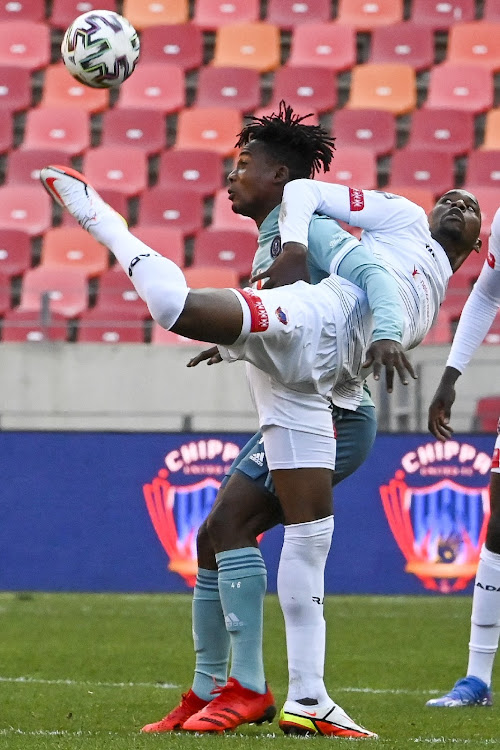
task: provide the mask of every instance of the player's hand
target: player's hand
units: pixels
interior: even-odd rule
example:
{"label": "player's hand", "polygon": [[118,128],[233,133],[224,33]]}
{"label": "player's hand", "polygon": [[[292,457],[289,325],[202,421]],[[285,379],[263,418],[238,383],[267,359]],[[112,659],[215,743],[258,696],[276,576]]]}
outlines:
{"label": "player's hand", "polygon": [[275,260],[267,270],[251,277],[250,282],[254,283],[260,280],[267,279],[262,286],[263,289],[267,289],[292,284],[299,280],[310,281],[310,276],[307,261],[307,249],[303,244],[292,242],[287,242],[285,247]]}
{"label": "player's hand", "polygon": [[197,365],[203,361],[207,361],[207,365],[212,365],[223,361],[218,348],[219,347],[215,346],[203,351],[191,359],[187,362],[187,367],[193,367]]}
{"label": "player's hand", "polygon": [[456,394],[454,384],[441,382],[437,390],[429,407],[428,414],[428,430],[439,440],[444,442],[452,436],[453,430],[449,425],[451,412],[451,408],[455,400]]}
{"label": "player's hand", "polygon": [[386,373],[386,384],[387,390],[390,394],[393,390],[394,376],[395,369],[401,381],[404,385],[408,385],[408,374],[414,379],[418,378],[400,343],[392,340],[379,340],[372,343],[367,352],[366,359],[362,366],[364,368],[373,367],[373,375],[375,380],[379,380],[382,368],[385,367]]}

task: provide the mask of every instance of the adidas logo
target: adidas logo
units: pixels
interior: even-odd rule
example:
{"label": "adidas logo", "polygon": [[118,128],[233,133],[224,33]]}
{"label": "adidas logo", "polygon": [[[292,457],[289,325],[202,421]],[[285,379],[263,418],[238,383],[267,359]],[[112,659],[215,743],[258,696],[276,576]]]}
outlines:
{"label": "adidas logo", "polygon": [[225,616],[225,621],[226,629],[231,630],[242,627],[246,624],[242,621],[241,621],[237,615],[233,613],[229,613],[229,614]]}
{"label": "adidas logo", "polygon": [[259,466],[262,467],[264,463],[265,457],[265,453],[263,452],[259,452],[251,455],[249,458],[253,461]]}

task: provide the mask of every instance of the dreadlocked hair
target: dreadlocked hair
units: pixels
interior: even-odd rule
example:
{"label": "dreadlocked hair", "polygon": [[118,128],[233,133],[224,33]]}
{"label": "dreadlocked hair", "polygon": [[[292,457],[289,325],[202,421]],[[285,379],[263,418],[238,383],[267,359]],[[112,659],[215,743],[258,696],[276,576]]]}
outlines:
{"label": "dreadlocked hair", "polygon": [[266,144],[275,158],[288,166],[291,179],[312,177],[323,168],[325,172],[329,171],[335,148],[335,138],[330,136],[324,128],[318,125],[302,123],[313,114],[301,116],[293,112],[293,109],[282,100],[279,105],[279,112],[260,118],[253,116],[238,135],[237,148],[241,148],[252,140],[258,140]]}

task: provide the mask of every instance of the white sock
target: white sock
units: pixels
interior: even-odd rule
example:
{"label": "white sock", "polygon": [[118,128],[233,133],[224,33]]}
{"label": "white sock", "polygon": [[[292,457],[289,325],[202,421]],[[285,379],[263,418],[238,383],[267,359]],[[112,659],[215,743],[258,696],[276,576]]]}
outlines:
{"label": "white sock", "polygon": [[490,686],[494,661],[498,647],[500,632],[500,554],[491,552],[483,545],[475,580],[471,620],[471,630],[469,646],[469,658],[467,674],[476,676]]}
{"label": "white sock", "polygon": [[289,676],[288,700],[314,699],[321,703],[329,698],[324,683],[325,640],[326,628],[323,614],[324,582],[324,569],[331,543],[334,525],[333,515],[313,522],[289,525],[285,527],[283,544],[278,571],[277,586],[279,599],[285,621]]}

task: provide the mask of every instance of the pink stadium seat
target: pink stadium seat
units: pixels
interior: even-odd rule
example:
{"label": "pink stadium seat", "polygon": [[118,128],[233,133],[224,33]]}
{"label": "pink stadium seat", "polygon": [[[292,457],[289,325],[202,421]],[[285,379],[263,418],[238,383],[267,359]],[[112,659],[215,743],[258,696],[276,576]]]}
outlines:
{"label": "pink stadium seat", "polygon": [[20,310],[39,312],[43,307],[43,295],[48,295],[50,310],[60,314],[67,318],[72,318],[81,314],[88,304],[88,289],[86,272],[78,268],[48,267],[41,265],[35,268],[27,270],[23,277]]}
{"label": "pink stadium seat", "polygon": [[91,278],[100,275],[109,267],[109,254],[107,249],[90,235],[78,226],[72,227],[60,226],[48,230],[43,236],[41,254],[41,263],[44,267],[75,268],[83,270],[87,277]]}
{"label": "pink stadium seat", "polygon": [[99,283],[96,310],[97,308],[103,318],[119,320],[144,320],[150,317],[147,306],[137,293],[129,278],[119,265],[105,271],[99,278]]}
{"label": "pink stadium seat", "polygon": [[418,25],[410,21],[405,21],[397,24],[379,26],[373,29],[371,40],[371,50],[369,59],[370,63],[405,63],[411,65],[417,72],[430,68],[434,62],[434,41],[433,32],[430,27]]}
{"label": "pink stadium seat", "polygon": [[184,234],[181,230],[165,226],[157,225],[139,225],[132,228],[132,233],[149,247],[173,261],[177,265],[182,268],[185,264]]}
{"label": "pink stadium seat", "polygon": [[210,227],[199,232],[195,238],[192,268],[207,266],[219,266],[223,268],[227,267],[237,272],[239,279],[248,279],[251,273],[252,263],[257,247],[256,239],[254,233],[242,230],[220,230]]}
{"label": "pink stadium seat", "polygon": [[432,68],[429,77],[428,97],[425,103],[425,108],[447,108],[462,109],[477,114],[484,112],[492,107],[494,94],[493,76],[487,69],[475,64],[462,64],[446,62]]}
{"label": "pink stadium seat", "polygon": [[216,266],[198,266],[185,269],[184,273],[187,284],[190,288],[238,288],[239,284],[239,279],[237,271],[231,268]]}
{"label": "pink stadium seat", "polygon": [[280,100],[284,99],[297,113],[308,114],[309,112],[320,113],[333,110],[337,102],[337,88],[336,73],[326,68],[312,67],[291,67],[284,65],[277,70],[274,78],[272,99],[268,107],[278,108]]}
{"label": "pink stadium seat", "polygon": [[12,65],[6,66],[1,64],[0,69],[0,113],[4,116],[24,110],[30,107],[32,98],[30,70]]}
{"label": "pink stadium seat", "polygon": [[4,317],[2,323],[2,342],[30,342],[53,341],[67,341],[68,333],[67,321],[66,317],[58,313],[51,311],[49,320],[45,323],[41,318],[40,311],[26,310],[16,308],[7,312]]}
{"label": "pink stadium seat", "polygon": [[43,22],[45,18],[45,4],[44,0],[23,0],[11,1],[3,0],[0,3],[0,21],[22,21]]}
{"label": "pink stadium seat", "polygon": [[8,156],[5,183],[12,185],[39,185],[39,176],[41,168],[50,164],[59,164],[65,166],[71,166],[71,161],[68,154],[55,149],[39,149],[33,150],[20,148],[12,151]]}
{"label": "pink stadium seat", "polygon": [[421,187],[415,187],[403,185],[391,184],[391,187],[387,186],[387,191],[404,197],[422,207],[427,214],[431,211],[435,204],[435,200],[433,192],[430,189]]}
{"label": "pink stadium seat", "polygon": [[254,221],[249,217],[234,213],[232,210],[232,204],[228,197],[227,188],[223,188],[215,193],[212,215],[212,221],[211,228],[216,229],[224,229],[241,230],[258,235],[258,230]]}
{"label": "pink stadium seat", "polygon": [[5,276],[12,277],[20,275],[31,266],[31,240],[30,235],[21,229],[0,229],[0,270]]}
{"label": "pink stadium seat", "polygon": [[171,188],[185,188],[192,189],[200,193],[204,197],[215,193],[224,183],[224,167],[223,160],[220,155],[213,151],[190,149],[171,149],[161,154],[158,169],[158,185]]}
{"label": "pink stadium seat", "polygon": [[26,20],[9,20],[0,22],[0,65],[7,65],[20,67],[33,71],[43,68],[50,63],[50,39],[49,26],[42,22],[37,22]]}
{"label": "pink stadium seat", "polygon": [[90,182],[97,190],[110,189],[123,193],[128,197],[140,195],[147,187],[148,181],[148,165],[146,155],[140,150],[133,147],[107,146],[101,146],[88,150],[85,154],[83,160],[83,171]]}
{"label": "pink stadium seat", "polygon": [[331,18],[331,4],[330,0],[304,0],[297,3],[297,0],[269,0],[267,7],[267,14],[266,18],[267,22],[275,24],[285,31],[291,31],[300,25],[307,23],[323,23],[328,22]]}
{"label": "pink stadium seat", "polygon": [[491,228],[491,223],[495,213],[499,206],[499,196],[498,187],[475,185],[468,183],[466,189],[475,195],[481,208],[482,219],[481,228],[482,235],[489,235]]}
{"label": "pink stadium seat", "polygon": [[226,109],[214,107],[210,108],[193,107],[181,111],[178,115],[176,149],[191,149],[212,150],[224,157],[233,156],[236,152],[235,145],[237,133],[242,129],[242,116],[238,110],[231,108]]}
{"label": "pink stadium seat", "polygon": [[426,149],[417,149],[403,148],[395,151],[392,157],[390,183],[387,189],[392,192],[392,185],[405,185],[409,187],[422,187],[432,191],[435,197],[454,187],[454,161],[452,153],[444,152],[430,151]]}
{"label": "pink stadium seat", "polygon": [[193,70],[201,66],[203,62],[203,38],[201,29],[190,23],[150,26],[144,29],[141,34],[141,64],[157,62],[167,63],[176,65],[185,71]]}
{"label": "pink stadium seat", "polygon": [[217,67],[205,66],[200,69],[198,79],[196,102],[197,107],[229,107],[238,110],[243,113],[248,113],[259,107],[261,102],[260,83],[260,77],[257,70],[238,67]]}
{"label": "pink stadium seat", "polygon": [[207,348],[207,344],[185,337],[163,328],[157,323],[153,323],[152,332],[151,343],[157,345],[180,346],[197,346]]}
{"label": "pink stadium seat", "polygon": [[122,13],[132,24],[139,31],[151,26],[159,25],[184,23],[188,21],[189,13],[189,5],[188,0],[165,0],[161,2],[153,1],[146,2],[143,0],[123,0],[123,6]]}
{"label": "pink stadium seat", "polygon": [[6,274],[0,269],[0,315],[4,315],[11,307],[11,294],[10,277]]}
{"label": "pink stadium seat", "polygon": [[26,117],[26,123],[22,147],[26,149],[57,149],[72,156],[82,154],[90,145],[90,117],[88,112],[66,107],[61,108],[42,107],[28,110]]}
{"label": "pink stadium seat", "polygon": [[118,12],[118,4],[116,0],[82,0],[56,0],[52,0],[52,9],[49,21],[52,27],[64,30],[72,23],[75,18],[84,12],[95,10],[110,10]]}
{"label": "pink stadium seat", "polygon": [[228,24],[245,23],[255,22],[259,20],[260,9],[258,0],[233,0],[229,3],[222,0],[197,0],[194,6],[193,24],[205,31],[214,31],[223,26]]}
{"label": "pink stadium seat", "polygon": [[450,28],[448,41],[447,58],[448,62],[477,64],[485,67],[491,72],[496,72],[500,70],[500,24],[483,20],[475,22],[456,24]]}
{"label": "pink stadium seat", "polygon": [[[109,203],[126,221],[129,221],[129,216],[128,199],[124,193],[113,190],[104,189],[99,191],[101,196],[105,202]],[[71,215],[68,211],[62,211],[62,226],[68,226],[72,227],[79,226],[75,219]]]}
{"label": "pink stadium seat", "polygon": [[366,2],[366,0],[339,0],[337,19],[339,23],[352,25],[358,32],[371,32],[375,27],[395,24],[403,19],[403,0],[377,0],[377,2]]}
{"label": "pink stadium seat", "polygon": [[109,90],[89,87],[82,84],[70,75],[63,63],[59,62],[49,66],[45,71],[41,106],[52,107],[64,107],[75,108],[93,114],[104,111],[109,106]]}
{"label": "pink stadium seat", "polygon": [[469,153],[466,168],[466,176],[465,185],[488,186],[500,188],[500,151],[496,150],[489,151],[487,150],[474,150]]}
{"label": "pink stadium seat", "polygon": [[412,0],[411,9],[411,20],[416,23],[428,25],[435,31],[446,31],[455,24],[474,20],[475,12],[475,0],[448,0],[444,2],[441,0]]}
{"label": "pink stadium seat", "polygon": [[179,229],[185,237],[194,234],[203,226],[203,203],[202,198],[198,192],[194,190],[175,188],[165,188],[158,185],[144,192],[139,201],[138,226],[157,225]]}
{"label": "pink stadium seat", "polygon": [[378,110],[349,109],[345,108],[335,111],[334,116],[332,133],[336,138],[336,144],[340,151],[346,146],[367,148],[378,156],[392,152],[396,145],[396,123],[394,115],[390,111]]}
{"label": "pink stadium seat", "polygon": [[110,146],[133,147],[139,149],[148,156],[159,152],[166,147],[166,130],[165,117],[161,111],[136,108],[127,109],[114,107],[103,113],[101,133],[101,146]]}
{"label": "pink stadium seat", "polygon": [[286,64],[291,67],[325,67],[332,71],[350,70],[356,63],[356,34],[354,28],[341,25],[336,22],[327,23],[310,23],[298,26],[294,30],[292,38],[290,56]]}
{"label": "pink stadium seat", "polygon": [[494,22],[500,22],[500,4],[499,0],[484,0],[483,13],[483,20]]}
{"label": "pink stadium seat", "polygon": [[251,68],[262,73],[271,72],[279,67],[281,54],[279,30],[277,26],[264,22],[257,22],[253,23],[243,23],[220,26],[215,33],[215,49],[212,64],[218,67],[238,67]]}
{"label": "pink stadium seat", "polygon": [[0,154],[7,152],[13,145],[13,122],[10,116],[5,116],[0,117]]}
{"label": "pink stadium seat", "polygon": [[347,107],[357,109],[381,109],[391,112],[397,116],[412,112],[417,107],[417,89],[416,72],[412,66],[402,63],[367,63],[354,66],[351,73],[351,87]]}
{"label": "pink stadium seat", "polygon": [[474,117],[472,112],[462,110],[421,108],[414,111],[412,115],[408,145],[414,148],[425,148],[435,151],[447,151],[456,156],[468,153],[474,147]]}
{"label": "pink stadium seat", "polygon": [[174,64],[168,64],[161,62],[139,64],[133,75],[120,86],[117,106],[121,108],[128,108],[137,107],[146,110],[150,109],[157,110],[166,115],[180,111],[185,103],[185,92],[184,73],[181,67]]}
{"label": "pink stadium seat", "polygon": [[77,336],[77,342],[110,344],[137,343],[144,343],[144,325],[142,320],[125,318],[120,314],[113,311],[113,315],[97,307],[85,311],[81,314],[78,321]]}
{"label": "pink stadium seat", "polygon": [[500,149],[500,107],[497,107],[490,110],[486,113],[484,135],[484,140],[481,147],[487,150],[493,150]]}
{"label": "pink stadium seat", "polygon": [[449,283],[449,289],[454,291],[459,290],[465,290],[468,296],[483,267],[486,259],[487,241],[487,237],[482,231],[481,236],[483,243],[482,249],[480,253],[472,252],[466,260],[453,275]]}
{"label": "pink stadium seat", "polygon": [[327,182],[344,184],[354,188],[369,189],[375,189],[377,186],[377,175],[376,158],[375,153],[365,148],[353,146],[345,146],[336,151],[328,172],[318,175],[318,178]]}
{"label": "pink stadium seat", "polygon": [[31,236],[36,236],[44,233],[51,226],[52,212],[51,199],[40,184],[38,185],[5,185],[0,188],[0,229],[15,229],[25,231]]}
{"label": "pink stadium seat", "polygon": [[493,395],[479,399],[476,404],[474,420],[474,428],[479,431],[484,432],[497,433],[497,425],[500,414],[500,396]]}

